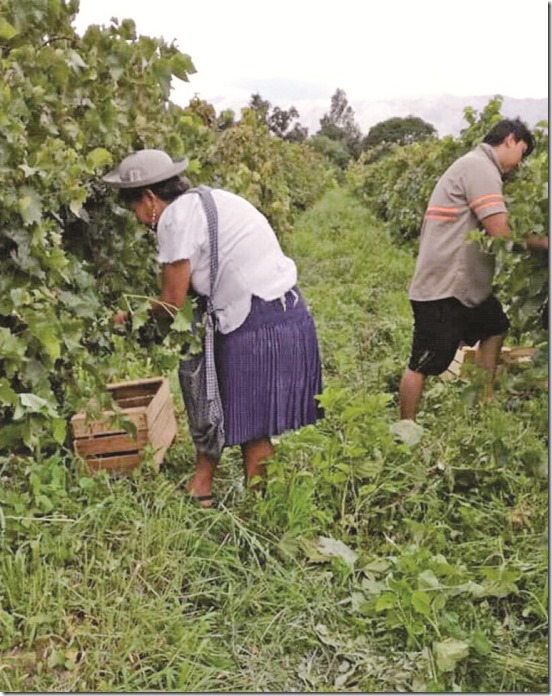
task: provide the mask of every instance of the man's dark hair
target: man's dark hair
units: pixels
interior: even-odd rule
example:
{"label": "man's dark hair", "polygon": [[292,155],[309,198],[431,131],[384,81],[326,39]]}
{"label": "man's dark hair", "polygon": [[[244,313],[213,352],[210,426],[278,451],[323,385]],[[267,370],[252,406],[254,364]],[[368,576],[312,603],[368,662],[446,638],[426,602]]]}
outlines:
{"label": "man's dark hair", "polygon": [[527,144],[527,149],[523,157],[527,157],[533,150],[535,146],[535,141],[533,136],[527,125],[518,118],[514,119],[504,119],[496,123],[490,131],[484,136],[483,142],[493,146],[501,144],[510,134],[514,135],[516,142],[521,140]]}
{"label": "man's dark hair", "polygon": [[123,188],[119,190],[119,200],[124,206],[128,206],[132,203],[140,200],[148,189],[163,201],[171,202],[187,191],[191,187],[191,183],[186,177],[175,176],[163,181],[147,186],[132,188]]}

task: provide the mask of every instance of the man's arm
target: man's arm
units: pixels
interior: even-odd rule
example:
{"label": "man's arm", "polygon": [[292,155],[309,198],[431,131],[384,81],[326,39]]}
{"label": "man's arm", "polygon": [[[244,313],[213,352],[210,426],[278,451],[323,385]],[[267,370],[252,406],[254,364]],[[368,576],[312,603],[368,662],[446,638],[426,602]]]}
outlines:
{"label": "man's arm", "polygon": [[510,231],[508,221],[508,215],[505,213],[495,213],[482,219],[481,223],[483,226],[486,233],[492,237],[506,237],[510,236]]}
{"label": "man's arm", "polygon": [[[511,235],[508,220],[508,215],[505,213],[497,213],[485,217],[481,222],[486,233],[492,237],[507,237]],[[548,251],[548,237],[539,237],[535,235],[530,235],[524,240],[527,249],[534,250],[539,250]]]}

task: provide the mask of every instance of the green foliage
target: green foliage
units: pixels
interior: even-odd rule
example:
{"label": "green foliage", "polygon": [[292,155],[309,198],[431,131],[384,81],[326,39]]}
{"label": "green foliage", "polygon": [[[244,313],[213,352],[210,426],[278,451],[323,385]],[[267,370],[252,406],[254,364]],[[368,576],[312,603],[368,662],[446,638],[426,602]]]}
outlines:
{"label": "green foliage", "polygon": [[[133,20],[112,20],[108,27],[90,26],[81,38],[71,26],[79,3],[40,0],[8,1],[2,5],[0,68],[3,78],[0,88],[0,183],[3,193],[0,247],[0,451],[55,451],[65,440],[67,418],[95,393],[101,393],[112,376],[125,377],[126,353],[136,351],[145,359],[146,355],[129,336],[124,340],[114,334],[110,318],[125,296],[139,296],[142,310],[157,293],[158,267],[155,258],[155,238],[118,205],[113,194],[101,183],[100,176],[130,151],[146,147],[162,147],[176,159],[185,155],[190,159],[189,174],[193,179],[226,185],[251,198],[283,232],[289,228],[295,211],[309,205],[332,180],[326,164],[313,150],[268,137],[261,128],[249,127],[247,117],[240,127],[224,116],[222,127],[211,105],[194,98],[185,110],[169,102],[171,78],[186,79],[195,70],[190,57],[160,39],[137,35]],[[174,364],[175,344],[187,334],[173,327],[173,336],[163,343],[164,350],[151,347],[148,369],[163,370]]]}
{"label": "green foliage", "polygon": [[396,143],[400,145],[406,145],[438,135],[433,125],[418,117],[413,116],[403,117],[394,117],[381,122],[371,127],[367,135],[363,138],[361,146],[364,151],[384,143]]}
{"label": "green foliage", "polygon": [[[354,111],[348,102],[346,94],[343,90],[338,88],[331,98],[331,105],[329,113],[325,114],[320,121],[320,128],[315,137],[323,137],[340,144],[346,149],[349,161],[357,157],[360,151],[361,136],[361,132],[359,127],[355,120]],[[338,160],[334,159],[337,165]]]}
{"label": "green foliage", "polygon": [[298,212],[314,202],[333,181],[333,174],[327,160],[306,144],[288,142],[270,134],[268,126],[259,118],[256,109],[244,108],[241,120],[233,127],[223,131],[208,152],[205,165],[210,169],[213,183],[244,196],[263,212],[280,235],[291,229],[294,217]]}
{"label": "green foliage", "polygon": [[3,423],[0,450],[47,450],[63,444],[66,429],[61,425],[81,398],[78,374],[85,373],[103,387],[108,372],[102,373],[102,360],[114,350],[109,328],[110,305],[122,290],[150,291],[155,280],[151,243],[117,208],[112,216],[111,204],[97,178],[116,159],[139,147],[167,144],[178,156],[185,144],[173,134],[166,111],[171,75],[185,79],[194,69],[189,57],[161,41],[137,36],[132,20],[114,21],[108,28],[90,27],[81,39],[71,26],[79,4],[24,0],[5,3],[1,59],[0,118],[2,122],[0,141],[0,184],[4,193],[0,222],[4,233],[0,242],[1,291],[0,314],[1,345],[0,378],[4,387],[0,407],[0,418]]}
{"label": "green foliage", "polygon": [[255,112],[259,125],[266,125],[270,133],[278,137],[291,142],[302,142],[306,140],[308,133],[308,129],[304,127],[298,122],[299,113],[293,105],[288,109],[282,109],[278,106],[272,107],[269,101],[261,99],[261,95],[257,93],[252,95],[248,107]]}
{"label": "green foliage", "polygon": [[[549,285],[548,280],[548,259],[545,253],[514,250],[514,243],[497,247],[498,286],[502,294],[508,301],[509,314],[517,331],[517,338],[520,342],[525,338],[523,334],[529,332],[538,343],[547,339],[547,318]],[[505,186],[504,191],[509,213],[509,221],[514,240],[521,244],[528,234],[543,236],[548,235],[549,217],[549,198],[548,185],[549,163],[549,145],[547,124],[543,124],[533,132],[537,143],[535,150]]]}
{"label": "green foliage", "polygon": [[318,134],[309,138],[309,143],[313,149],[321,154],[325,157],[336,167],[340,170],[345,170],[350,162],[350,153],[345,144],[339,140],[333,139],[325,135]]}
{"label": "green foliage", "polygon": [[[410,350],[410,311],[404,289],[414,262],[407,250],[397,248],[385,228],[338,188],[298,220],[295,232],[283,241],[298,262],[302,288],[317,323],[324,363],[326,416],[322,423],[280,436],[264,497],[243,491],[239,451],[227,450],[217,471],[215,491],[221,507],[208,511],[196,507],[183,492],[184,480],[193,466],[193,455],[180,408],[181,433],[159,473],[145,465],[128,478],[89,473],[76,462],[68,466],[63,452],[32,458],[11,455],[0,457],[0,683],[5,691],[79,691],[402,692],[410,691],[546,692],[548,675],[547,572],[546,542],[548,397],[506,375],[499,385],[496,403],[484,407],[473,400],[475,384],[438,382],[430,385],[415,429],[396,419],[396,382]],[[139,366],[137,350],[127,337],[113,337],[126,346],[128,372]],[[141,298],[128,297],[139,324]],[[25,396],[25,408],[46,408],[40,401]],[[0,392],[7,399],[14,397],[2,382]]]}
{"label": "green foliage", "polygon": [[[75,461],[68,466],[64,451],[32,458],[11,455],[0,457],[0,683],[4,691],[36,692],[157,691],[206,692],[546,692],[548,681],[547,437],[548,397],[507,375],[501,379],[495,403],[484,407],[476,401],[477,383],[430,383],[415,431],[396,421],[396,378],[402,372],[410,348],[411,315],[404,289],[414,262],[407,248],[398,248],[383,225],[342,190],[334,189],[297,221],[294,234],[283,239],[288,251],[298,262],[301,287],[317,323],[324,367],[326,416],[322,423],[279,437],[264,497],[243,491],[239,447],[225,451],[214,482],[219,509],[202,510],[182,491],[194,459],[180,407],[181,432],[158,474],[146,465],[129,477],[93,476]],[[126,354],[128,372],[138,368],[139,357],[134,349]],[[40,401],[24,397],[26,408],[46,408]],[[139,320],[141,298],[128,297]],[[2,397],[14,399],[5,382],[0,382]],[[127,337],[114,336],[114,343],[129,345]]]}
{"label": "green foliage", "polygon": [[[547,632],[546,485],[548,400],[525,375],[503,376],[497,403],[483,410],[475,400],[478,384],[432,385],[420,414],[421,430],[410,431],[395,419],[397,382],[410,347],[410,314],[404,289],[414,261],[370,215],[337,189],[303,218],[296,216],[333,183],[334,171],[313,147],[274,137],[249,109],[237,125],[230,114],[216,119],[208,105],[196,99],[184,110],[168,102],[172,74],[184,80],[194,69],[189,57],[161,41],[138,35],[131,19],[89,29],[81,39],[71,27],[78,3],[50,0],[4,2],[0,16],[0,182],[2,189],[0,268],[0,684],[5,691],[341,691],[545,690],[547,682]],[[175,157],[190,156],[190,176],[229,187],[256,203],[282,233],[299,220],[295,233],[281,240],[300,266],[301,283],[317,322],[324,361],[326,419],[317,426],[282,437],[270,471],[266,498],[244,496],[236,452],[225,454],[216,483],[222,509],[206,512],[185,499],[181,486],[194,457],[178,403],[182,433],[159,475],[146,465],[127,478],[111,478],[104,472],[93,476],[71,457],[67,420],[91,399],[97,408],[106,406],[105,382],[161,372],[172,374],[191,323],[191,305],[178,312],[163,344],[141,347],[135,337],[146,328],[146,310],[155,294],[154,239],[121,209],[99,181],[101,173],[133,148],[161,146]],[[541,132],[538,149],[506,191],[516,234],[524,233],[528,220],[547,229],[546,134]],[[474,119],[460,143],[450,138],[432,154],[427,143],[413,145],[419,177],[427,160],[436,174],[482,127]],[[383,205],[391,222],[413,189],[422,197],[430,186],[411,176],[395,198],[389,188]],[[109,318],[117,304],[133,308],[133,328],[115,330]],[[525,270],[521,262],[501,271],[504,282],[521,283]],[[397,175],[409,165],[406,156],[395,163]],[[540,271],[530,275],[538,299]],[[401,227],[411,229],[411,218],[401,214]]]}

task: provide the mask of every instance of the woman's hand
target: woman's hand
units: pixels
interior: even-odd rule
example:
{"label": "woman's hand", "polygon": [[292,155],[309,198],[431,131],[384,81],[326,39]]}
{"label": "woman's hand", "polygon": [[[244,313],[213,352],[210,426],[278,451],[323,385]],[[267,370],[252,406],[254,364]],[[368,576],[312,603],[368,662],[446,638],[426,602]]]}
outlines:
{"label": "woman's hand", "polygon": [[123,310],[118,312],[117,312],[112,318],[114,324],[117,325],[122,325],[126,323],[129,319],[130,313],[131,312]]}

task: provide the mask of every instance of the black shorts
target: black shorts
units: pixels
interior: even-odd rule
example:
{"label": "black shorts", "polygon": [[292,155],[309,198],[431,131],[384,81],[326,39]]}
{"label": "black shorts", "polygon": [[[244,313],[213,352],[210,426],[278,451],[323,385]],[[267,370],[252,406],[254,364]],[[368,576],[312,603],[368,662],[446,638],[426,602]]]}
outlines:
{"label": "black shorts", "polygon": [[498,299],[492,295],[478,306],[471,308],[465,306],[454,297],[430,301],[411,301],[414,317],[414,331],[411,356],[408,367],[412,370],[427,375],[437,375],[445,371],[451,363],[459,346],[463,343],[472,346],[479,341],[490,337],[504,334],[508,329],[510,324]]}

